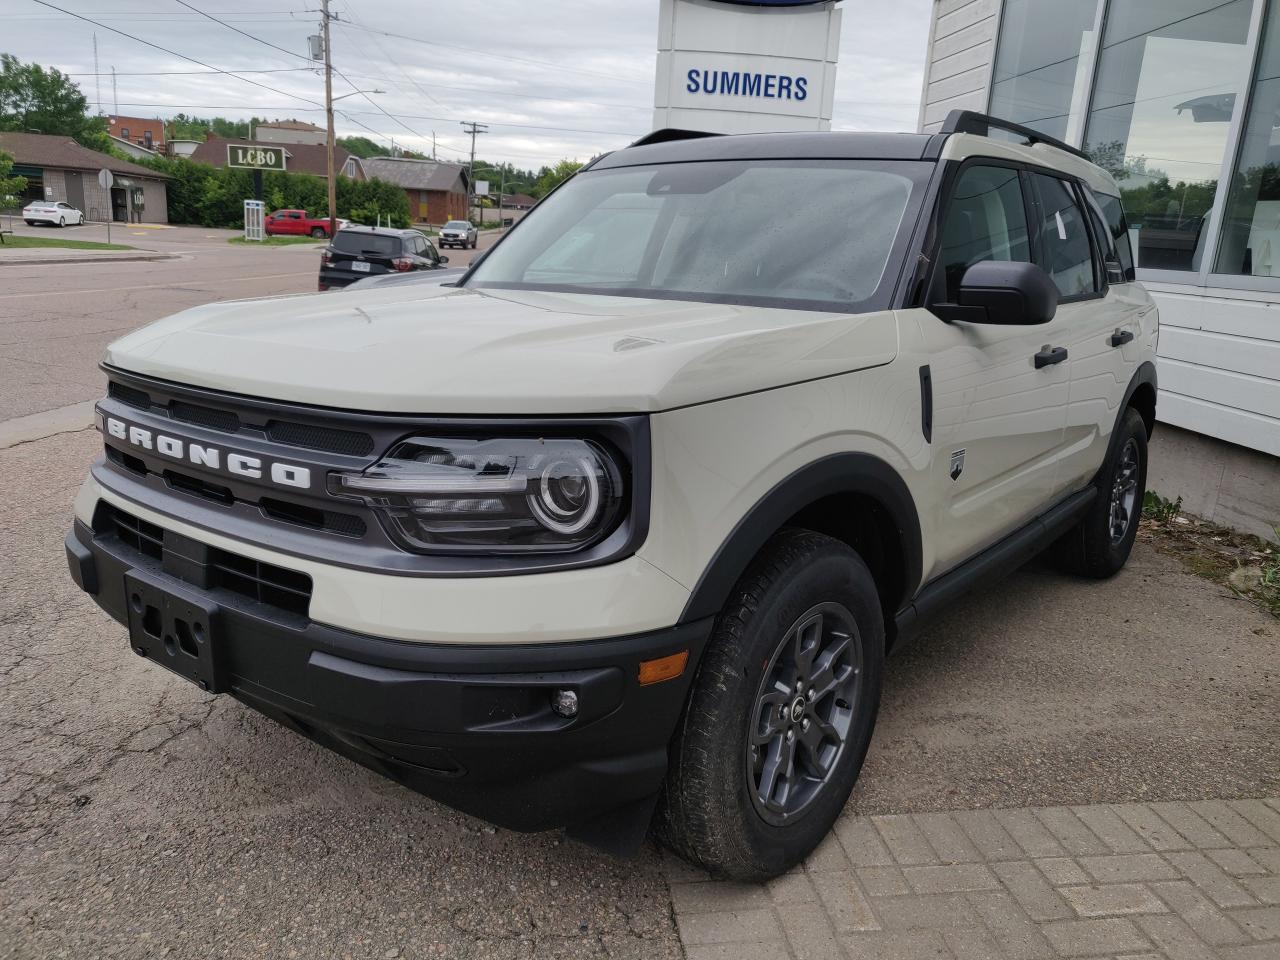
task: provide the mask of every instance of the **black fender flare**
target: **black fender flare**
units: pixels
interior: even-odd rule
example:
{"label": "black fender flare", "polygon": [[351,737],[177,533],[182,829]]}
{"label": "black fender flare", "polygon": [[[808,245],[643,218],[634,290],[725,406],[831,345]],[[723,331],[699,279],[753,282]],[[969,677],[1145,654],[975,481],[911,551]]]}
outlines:
{"label": "black fender flare", "polygon": [[1108,443],[1106,456],[1095,478],[1095,482],[1115,454],[1115,449],[1121,422],[1130,406],[1133,397],[1139,388],[1148,384],[1158,397],[1158,380],[1156,367],[1153,361],[1147,360],[1140,364],[1129,382],[1122,401],[1117,410],[1116,418]]}
{"label": "black fender flare", "polygon": [[859,494],[873,498],[884,508],[896,527],[901,546],[904,595],[895,599],[899,605],[906,603],[919,587],[922,569],[922,553],[920,523],[915,503],[901,475],[884,460],[869,454],[852,452],[831,455],[802,467],[777,484],[740,519],[702,573],[685,606],[679,622],[688,622],[719,614],[732,589],[765,543],[792,517],[806,507],[826,497],[843,494]]}

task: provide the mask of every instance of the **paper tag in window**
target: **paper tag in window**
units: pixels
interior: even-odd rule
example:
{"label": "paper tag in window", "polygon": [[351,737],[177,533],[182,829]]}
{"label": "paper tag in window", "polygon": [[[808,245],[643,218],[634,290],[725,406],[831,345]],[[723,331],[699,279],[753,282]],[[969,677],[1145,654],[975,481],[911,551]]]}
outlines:
{"label": "paper tag in window", "polygon": [[1068,239],[1065,225],[1059,211],[1055,211],[1055,217],[1057,228],[1058,236],[1060,240],[1065,241]]}

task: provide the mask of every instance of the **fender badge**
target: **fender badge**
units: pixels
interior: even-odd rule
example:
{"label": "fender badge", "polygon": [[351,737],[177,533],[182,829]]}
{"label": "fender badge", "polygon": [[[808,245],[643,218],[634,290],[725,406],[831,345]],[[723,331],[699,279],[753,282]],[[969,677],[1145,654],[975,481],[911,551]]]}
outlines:
{"label": "fender badge", "polygon": [[957,480],[963,471],[966,452],[964,448],[951,453],[950,458],[950,477],[953,481]]}

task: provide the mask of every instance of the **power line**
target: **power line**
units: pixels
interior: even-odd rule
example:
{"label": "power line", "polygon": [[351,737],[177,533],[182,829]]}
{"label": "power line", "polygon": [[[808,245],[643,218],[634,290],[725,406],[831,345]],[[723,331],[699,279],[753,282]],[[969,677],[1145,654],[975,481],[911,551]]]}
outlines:
{"label": "power line", "polygon": [[192,5],[184,0],[174,0],[179,4],[195,13],[221,25],[249,39],[282,52],[311,62],[311,58],[298,53],[253,35]]}
{"label": "power line", "polygon": [[[217,69],[196,71],[155,71],[133,72],[119,72],[115,75],[120,77],[163,76],[204,76],[215,75],[225,72]],[[258,69],[250,70],[237,70],[236,74],[259,74],[293,72],[309,72],[315,69],[306,67],[293,67],[289,68]],[[110,76],[111,72],[86,72],[64,73],[69,77],[97,77]]]}
{"label": "power line", "polygon": [[215,72],[236,78],[242,81],[278,94],[287,96],[318,106],[323,106],[316,101],[248,78],[231,71],[218,68],[210,64],[103,23],[86,16],[67,10],[45,0],[33,0],[31,1],[79,20],[90,23],[144,45],[206,68]]}

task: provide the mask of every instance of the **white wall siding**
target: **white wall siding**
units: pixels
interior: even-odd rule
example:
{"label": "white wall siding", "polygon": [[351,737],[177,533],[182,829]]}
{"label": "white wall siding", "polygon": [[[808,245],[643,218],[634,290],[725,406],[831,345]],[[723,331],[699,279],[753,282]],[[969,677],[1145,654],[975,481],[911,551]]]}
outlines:
{"label": "white wall siding", "polygon": [[1158,371],[1160,380],[1158,415],[1160,421],[1280,457],[1280,304],[1260,294],[1148,283],[1161,311]]}
{"label": "white wall siding", "polygon": [[988,98],[988,86],[1000,5],[998,0],[936,0],[926,67],[919,127],[925,132],[935,132],[952,109],[985,110]]}

